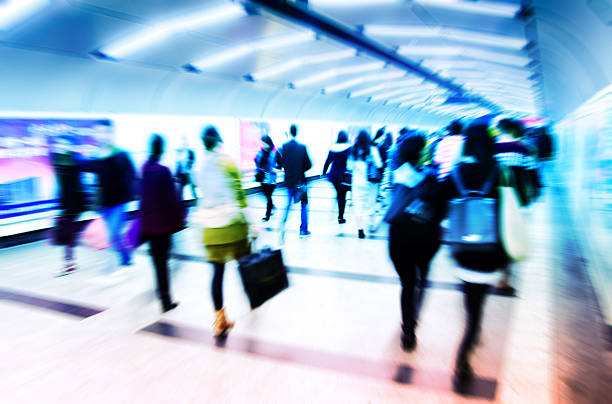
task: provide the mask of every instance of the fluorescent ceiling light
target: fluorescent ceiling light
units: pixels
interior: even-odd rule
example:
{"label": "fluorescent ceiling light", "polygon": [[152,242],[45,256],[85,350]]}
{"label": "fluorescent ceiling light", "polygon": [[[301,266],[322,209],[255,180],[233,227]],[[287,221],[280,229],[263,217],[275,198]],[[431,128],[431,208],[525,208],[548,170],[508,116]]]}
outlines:
{"label": "fluorescent ceiling light", "polygon": [[349,98],[353,98],[369,94],[375,93],[381,90],[386,90],[394,88],[403,87],[411,87],[424,84],[423,79],[405,79],[407,80],[394,81],[373,86],[367,88],[352,92],[349,94]]}
{"label": "fluorescent ceiling light", "polygon": [[285,35],[249,42],[215,55],[211,55],[190,64],[200,70],[207,68],[213,67],[258,51],[261,51],[280,48],[315,40],[315,34],[311,31],[289,35]]}
{"label": "fluorescent ceiling light", "polygon": [[375,81],[379,81],[399,78],[405,76],[407,73],[404,71],[392,71],[388,72],[367,75],[349,80],[324,88],[324,92],[328,94],[346,89],[358,85]]}
{"label": "fluorescent ceiling light", "polygon": [[403,2],[403,0],[309,0],[308,3],[309,6],[337,7],[367,6],[368,5],[378,5],[398,3]]}
{"label": "fluorescent ceiling light", "polygon": [[398,103],[405,102],[410,100],[412,102],[423,101],[427,99],[429,95],[423,95],[407,94],[409,95],[404,95],[400,97],[391,98],[385,101],[387,105],[392,104]]}
{"label": "fluorescent ceiling light", "polygon": [[51,1],[47,0],[5,0],[4,2],[0,2],[0,31],[5,30],[35,13],[35,12],[48,5]]}
{"label": "fluorescent ceiling light", "polygon": [[448,56],[465,57],[480,60],[493,62],[493,63],[523,67],[529,63],[530,59],[526,57],[489,51],[471,47],[434,46],[421,46],[409,45],[407,46],[401,46],[398,51],[399,54],[414,56],[432,56],[436,57],[443,56]]}
{"label": "fluorescent ceiling light", "polygon": [[520,9],[520,4],[511,4],[498,2],[480,1],[446,0],[414,0],[425,6],[431,6],[469,13],[480,14],[500,17],[513,18]]}
{"label": "fluorescent ceiling light", "polygon": [[206,10],[179,18],[159,23],[117,43],[101,49],[99,53],[115,58],[120,58],[130,53],[148,46],[180,31],[195,29],[210,25],[216,24],[246,15],[245,11],[242,7],[232,4],[228,4],[223,6]]}
{"label": "fluorescent ceiling light", "polygon": [[440,69],[470,69],[482,71],[488,74],[492,73],[505,76],[516,76],[527,78],[532,75],[532,72],[521,67],[517,67],[498,64],[494,61],[455,60],[427,59],[421,64],[433,70]]}
{"label": "fluorescent ceiling light", "polygon": [[293,82],[289,86],[296,87],[301,87],[336,77],[349,74],[359,73],[381,69],[385,66],[385,62],[373,62],[364,64],[331,69],[322,72]]}
{"label": "fluorescent ceiling light", "polygon": [[250,74],[250,77],[254,80],[262,80],[278,74],[280,74],[305,65],[310,65],[317,64],[344,59],[356,56],[356,50],[352,49],[348,49],[346,50],[338,51],[295,58],[268,68]]}
{"label": "fluorescent ceiling light", "polygon": [[382,25],[368,25],[363,28],[366,35],[391,37],[426,38],[437,38],[461,42],[520,50],[527,44],[527,40],[523,38],[514,37],[453,28],[432,27],[422,26],[404,26]]}
{"label": "fluorescent ceiling light", "polygon": [[397,90],[380,93],[376,94],[371,97],[370,101],[376,101],[390,98],[399,95],[425,96],[432,96],[440,94],[445,91],[435,88],[424,88],[426,89],[418,88],[411,88],[401,88]]}

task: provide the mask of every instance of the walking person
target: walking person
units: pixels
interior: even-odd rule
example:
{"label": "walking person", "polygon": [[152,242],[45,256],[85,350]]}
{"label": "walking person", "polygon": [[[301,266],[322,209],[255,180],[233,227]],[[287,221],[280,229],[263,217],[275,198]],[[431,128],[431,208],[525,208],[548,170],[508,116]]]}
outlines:
{"label": "walking person", "polygon": [[224,335],[233,327],[234,323],[227,320],[223,302],[223,280],[226,263],[233,259],[237,260],[250,253],[250,246],[248,238],[250,228],[245,211],[247,204],[246,195],[242,187],[240,172],[230,157],[220,152],[219,147],[223,140],[215,128],[211,126],[204,129],[202,139],[205,149],[201,165],[197,174],[197,183],[203,193],[201,202],[197,211],[192,214],[192,220],[200,223],[203,227],[203,242],[207,256],[207,260],[213,265],[213,274],[211,286],[211,292],[215,311],[214,336]]}
{"label": "walking person", "polygon": [[255,180],[261,183],[261,188],[267,200],[266,211],[265,215],[262,221],[266,222],[270,219],[272,212],[275,208],[273,203],[272,196],[276,186],[277,174],[275,170],[276,164],[276,152],[273,141],[267,134],[261,137],[262,145],[262,149],[260,150],[255,158],[256,169]]}
{"label": "walking person", "polygon": [[58,187],[58,196],[60,213],[55,224],[53,239],[55,244],[64,246],[64,266],[56,272],[54,276],[62,276],[72,273],[78,269],[74,254],[78,236],[78,226],[77,219],[86,209],[86,199],[81,178],[81,172],[77,156],[73,149],[73,139],[67,136],[55,137],[56,143],[52,145],[52,152],[50,157],[56,176]]}
{"label": "walking person", "polygon": [[284,169],[285,173],[285,185],[288,191],[288,201],[282,222],[282,226],[280,235],[281,243],[284,239],[286,224],[292,204],[299,201],[301,204],[301,214],[300,237],[305,237],[311,234],[308,228],[308,200],[306,179],[305,174],[312,166],[307,150],[306,146],[296,141],[297,131],[297,127],[293,124],[290,128],[290,140],[283,144],[277,155],[277,167]]}
{"label": "walking person", "polygon": [[365,238],[365,233],[364,229],[366,223],[372,225],[375,212],[378,184],[375,180],[378,176],[379,170],[382,166],[382,162],[377,148],[373,146],[372,140],[367,132],[362,130],[358,135],[352,147],[348,162],[348,166],[352,173],[352,183],[351,187],[353,206],[355,213],[358,230],[358,237],[361,239]]}
{"label": "walking person", "polygon": [[421,308],[431,261],[440,247],[440,223],[444,217],[446,201],[440,195],[441,187],[437,180],[436,171],[421,164],[427,152],[425,137],[415,134],[404,138],[395,151],[395,160],[398,165],[393,173],[392,202],[384,220],[389,222],[389,254],[402,285],[401,297],[402,329],[401,346],[406,351],[411,351],[416,347],[417,341],[415,332],[420,309]]}
{"label": "walking person", "polygon": [[156,133],[152,139],[150,156],[142,168],[142,174],[140,208],[140,237],[142,241],[149,241],[150,253],[155,271],[157,283],[157,291],[162,307],[162,311],[166,312],[177,307],[178,303],[172,301],[170,290],[170,281],[168,267],[168,263],[172,242],[172,234],[183,229],[185,216],[181,202],[178,198],[170,170],[159,163],[161,157],[164,152],[164,139]]}
{"label": "walking person", "polygon": [[[467,318],[465,332],[457,353],[455,372],[458,381],[468,378],[473,374],[469,359],[480,330],[486,296],[489,286],[498,283],[502,276],[500,269],[506,267],[510,261],[501,244],[496,243],[477,248],[473,245],[467,246],[461,243],[451,244],[451,256],[458,265],[457,276],[463,282],[464,304]],[[462,160],[443,183],[445,199],[463,198],[464,192],[458,188],[464,188],[465,193],[471,190],[480,191],[483,198],[490,198],[495,201],[495,206],[491,206],[493,218],[495,218],[499,201],[498,189],[500,168],[495,158],[495,144],[488,132],[488,125],[483,123],[472,124],[466,129]],[[487,213],[482,211],[477,220],[483,221]],[[490,235],[481,234],[480,240]],[[452,223],[449,232],[453,232]]]}
{"label": "walking person", "polygon": [[184,200],[184,188],[187,187],[191,190],[192,199],[197,202],[197,194],[195,184],[192,177],[192,173],[195,162],[195,154],[193,150],[189,149],[185,149],[184,154],[177,164],[175,177],[177,185],[177,193],[179,200]]}
{"label": "walking person", "polygon": [[[327,178],[332,184],[336,190],[338,210],[338,223],[341,224],[347,223],[344,215],[346,204],[346,197],[349,187],[346,183],[347,178],[347,161],[349,157],[351,145],[348,141],[348,136],[345,131],[338,132],[337,142],[331,148],[323,168],[323,175],[327,174]],[[326,172],[330,168],[329,173]]]}
{"label": "walking person", "polygon": [[97,126],[98,136],[103,144],[101,158],[84,161],[82,167],[83,171],[96,173],[100,190],[100,196],[101,214],[108,228],[111,243],[119,256],[119,262],[121,266],[131,265],[131,254],[128,248],[123,244],[122,231],[124,227],[127,203],[135,199],[135,182],[136,178],[134,166],[128,154],[114,145],[112,141],[112,126],[109,120],[103,120]]}

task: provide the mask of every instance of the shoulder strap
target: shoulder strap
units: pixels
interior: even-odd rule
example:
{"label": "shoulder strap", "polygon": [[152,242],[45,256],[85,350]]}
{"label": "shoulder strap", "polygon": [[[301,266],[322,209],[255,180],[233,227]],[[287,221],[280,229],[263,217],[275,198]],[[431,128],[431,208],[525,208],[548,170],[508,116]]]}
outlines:
{"label": "shoulder strap", "polygon": [[451,172],[451,177],[461,197],[465,197],[468,193],[463,183],[459,173],[459,167],[461,166],[456,166]]}
{"label": "shoulder strap", "polygon": [[489,177],[483,186],[481,190],[482,194],[487,196],[490,192],[494,182],[498,174],[499,166],[496,164]]}

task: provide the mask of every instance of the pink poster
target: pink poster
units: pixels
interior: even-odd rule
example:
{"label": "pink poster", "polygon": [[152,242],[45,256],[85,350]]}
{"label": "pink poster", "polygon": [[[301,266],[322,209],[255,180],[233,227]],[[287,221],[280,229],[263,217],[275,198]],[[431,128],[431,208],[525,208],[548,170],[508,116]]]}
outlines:
{"label": "pink poster", "polygon": [[261,147],[261,136],[269,133],[270,127],[269,123],[265,122],[240,121],[240,157],[239,168],[243,173],[256,170],[254,160]]}

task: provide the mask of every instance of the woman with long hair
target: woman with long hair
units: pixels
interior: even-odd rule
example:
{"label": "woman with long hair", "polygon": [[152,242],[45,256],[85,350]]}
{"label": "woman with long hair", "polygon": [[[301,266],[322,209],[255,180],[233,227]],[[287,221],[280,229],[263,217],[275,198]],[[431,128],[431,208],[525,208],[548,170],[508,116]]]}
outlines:
{"label": "woman with long hair", "polygon": [[234,323],[227,320],[223,303],[223,278],[226,263],[233,259],[237,260],[250,253],[250,245],[248,240],[249,228],[245,210],[247,206],[246,195],[242,187],[240,173],[237,167],[230,157],[219,151],[219,145],[223,142],[215,127],[210,126],[204,129],[202,139],[205,149],[201,167],[198,173],[197,182],[203,194],[201,203],[192,220],[203,227],[203,242],[206,252],[208,261],[212,263],[214,269],[211,287],[211,291],[215,312],[214,335],[220,336],[226,333],[232,328]]}
{"label": "woman with long hair", "polygon": [[[337,196],[338,212],[338,223],[342,224],[346,222],[344,215],[346,203],[346,195],[349,189],[346,183],[347,169],[347,163],[350,153],[351,146],[348,141],[348,137],[345,131],[338,132],[337,142],[331,148],[326,159],[323,170],[323,175],[327,174],[327,178],[335,188]],[[328,174],[327,171],[331,164],[331,168]]]}
{"label": "woman with long hair", "polygon": [[[469,357],[477,340],[481,325],[485,300],[489,285],[497,284],[502,276],[500,269],[509,264],[509,258],[500,243],[490,250],[480,250],[468,249],[460,244],[451,245],[451,255],[458,265],[457,276],[463,282],[464,302],[467,318],[465,332],[457,354],[455,373],[459,380],[470,377],[473,372],[469,362]],[[454,170],[445,180],[443,185],[447,190],[446,199],[458,198],[462,196],[458,183],[466,190],[486,191],[483,197],[494,199],[498,205],[499,197],[498,190],[500,174],[500,169],[494,157],[495,151],[494,141],[488,131],[488,125],[477,121],[469,126],[465,132],[465,140],[461,162],[456,166]]]}
{"label": "woman with long hair", "polygon": [[372,140],[366,131],[362,129],[359,133],[352,147],[348,164],[352,171],[352,183],[351,187],[353,206],[355,213],[358,230],[358,238],[365,238],[365,222],[367,219],[372,226],[377,194],[377,183],[371,181],[373,175],[376,175],[378,169],[382,167],[382,162],[377,148],[373,146]]}

